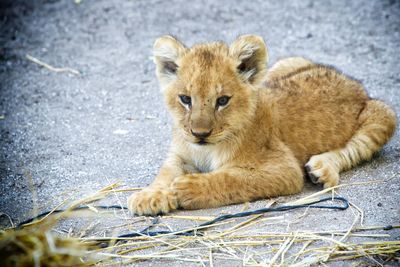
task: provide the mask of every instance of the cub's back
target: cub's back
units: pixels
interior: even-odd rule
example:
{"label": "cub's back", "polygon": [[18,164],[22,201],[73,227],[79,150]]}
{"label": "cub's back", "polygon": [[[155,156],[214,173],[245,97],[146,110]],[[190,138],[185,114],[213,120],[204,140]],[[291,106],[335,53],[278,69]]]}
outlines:
{"label": "cub's back", "polygon": [[358,117],[368,100],[368,96],[360,83],[342,74],[333,68],[317,64],[313,64],[298,69],[283,76],[268,81],[267,97],[277,108],[280,137],[293,151],[298,159],[304,164],[310,156],[338,148],[343,147],[359,126]]}

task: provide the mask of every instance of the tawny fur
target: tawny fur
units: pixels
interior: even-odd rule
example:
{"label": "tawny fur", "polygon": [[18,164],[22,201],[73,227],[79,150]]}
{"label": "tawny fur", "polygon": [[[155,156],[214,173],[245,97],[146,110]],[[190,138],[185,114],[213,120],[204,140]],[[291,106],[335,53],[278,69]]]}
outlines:
{"label": "tawny fur", "polygon": [[[213,207],[296,193],[302,190],[305,173],[314,181],[327,187],[338,185],[339,173],[371,158],[393,135],[396,124],[396,115],[384,102],[370,99],[360,83],[340,73],[333,68],[317,64],[303,58],[290,58],[279,61],[267,72],[266,65],[268,58],[267,49],[261,37],[248,35],[239,37],[230,47],[223,43],[200,44],[189,49],[171,36],[165,36],[158,39],[154,46],[154,56],[157,67],[157,74],[166,102],[174,120],[173,138],[169,155],[154,182],[147,188],[131,196],[128,200],[129,208],[137,214],[149,214],[166,213],[178,208],[193,209]],[[231,97],[226,106],[217,106],[216,101],[221,96]],[[182,104],[179,95],[191,96],[191,105]],[[193,133],[210,133],[206,138],[196,137]]]}

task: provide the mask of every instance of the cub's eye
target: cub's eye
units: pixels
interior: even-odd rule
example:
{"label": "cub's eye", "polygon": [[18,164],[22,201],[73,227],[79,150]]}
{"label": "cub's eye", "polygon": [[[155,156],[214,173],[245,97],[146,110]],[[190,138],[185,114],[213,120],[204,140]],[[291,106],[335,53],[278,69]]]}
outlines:
{"label": "cub's eye", "polygon": [[229,101],[231,97],[227,96],[223,96],[218,98],[216,104],[218,105],[216,106],[222,107],[228,104]]}
{"label": "cub's eye", "polygon": [[180,101],[185,105],[191,106],[191,97],[186,95],[179,95]]}

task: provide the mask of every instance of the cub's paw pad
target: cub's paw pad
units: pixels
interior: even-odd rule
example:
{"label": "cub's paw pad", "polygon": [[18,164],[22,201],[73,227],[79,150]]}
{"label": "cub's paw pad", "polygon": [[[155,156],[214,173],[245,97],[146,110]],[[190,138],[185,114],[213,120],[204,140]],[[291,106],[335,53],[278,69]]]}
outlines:
{"label": "cub's paw pad", "polygon": [[323,184],[324,188],[328,188],[337,185],[339,181],[339,174],[337,170],[330,163],[328,159],[324,159],[323,155],[312,156],[305,166],[305,170],[308,177],[314,184]]}
{"label": "cub's paw pad", "polygon": [[128,206],[129,210],[138,215],[151,215],[164,214],[168,212],[177,208],[177,203],[176,196],[170,190],[156,189],[147,188],[139,192],[132,194],[128,199]]}

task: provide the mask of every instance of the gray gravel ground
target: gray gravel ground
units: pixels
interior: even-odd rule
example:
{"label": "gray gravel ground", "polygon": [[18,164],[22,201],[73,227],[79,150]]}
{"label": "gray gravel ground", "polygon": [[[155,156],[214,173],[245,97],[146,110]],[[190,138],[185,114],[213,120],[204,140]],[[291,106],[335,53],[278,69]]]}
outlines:
{"label": "gray gravel ground", "polygon": [[[400,2],[391,0],[373,1],[315,1],[311,0],[283,1],[99,1],[84,0],[78,5],[73,0],[21,1],[8,0],[0,2],[0,186],[0,211],[8,214],[16,222],[30,217],[35,202],[40,211],[51,209],[67,197],[79,198],[115,181],[122,181],[130,186],[145,186],[151,182],[167,152],[170,139],[170,119],[164,106],[154,73],[154,67],[150,57],[152,44],[158,36],[169,33],[177,36],[189,46],[195,43],[216,40],[233,41],[238,34],[254,33],[263,36],[268,44],[272,63],[280,58],[297,55],[333,65],[362,81],[371,96],[386,101],[400,114]],[[363,209],[367,225],[400,224],[399,205],[400,137],[398,131],[394,138],[372,161],[343,174],[342,181],[353,182],[390,178],[397,174],[390,182],[342,189],[338,192]],[[310,213],[305,220],[287,227],[291,229],[343,229],[350,226],[353,220],[352,211],[338,212]],[[26,53],[54,66],[75,68],[81,72],[80,76],[50,71],[27,60]],[[178,212],[182,214],[206,215],[240,211],[241,205],[216,209]],[[303,196],[319,190],[316,186],[308,184]],[[391,231],[391,240],[400,238],[400,231]],[[260,207],[266,202],[251,203],[251,208]],[[283,202],[300,197],[278,198]],[[6,217],[1,217],[1,225],[7,225]],[[32,192],[33,187],[37,193],[37,200]],[[177,223],[176,228],[181,228],[184,224]]]}

